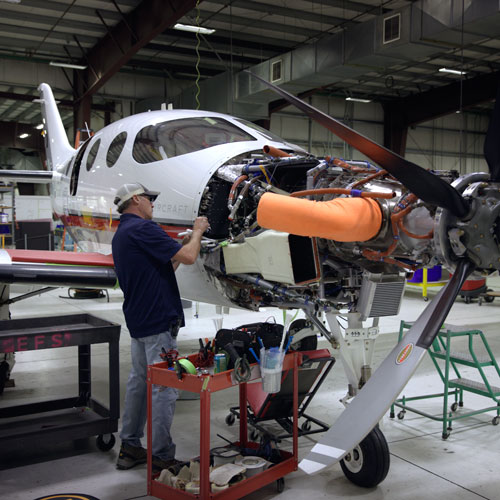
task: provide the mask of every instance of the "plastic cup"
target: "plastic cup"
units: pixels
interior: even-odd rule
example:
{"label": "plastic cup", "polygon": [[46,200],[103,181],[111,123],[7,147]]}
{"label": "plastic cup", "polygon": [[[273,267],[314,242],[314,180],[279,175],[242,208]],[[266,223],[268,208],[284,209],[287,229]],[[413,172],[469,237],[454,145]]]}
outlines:
{"label": "plastic cup", "polygon": [[264,392],[271,393],[276,393],[280,391],[282,374],[282,368],[284,356],[284,352],[277,347],[266,350],[267,349],[261,349],[260,354],[260,368],[262,380],[262,387]]}

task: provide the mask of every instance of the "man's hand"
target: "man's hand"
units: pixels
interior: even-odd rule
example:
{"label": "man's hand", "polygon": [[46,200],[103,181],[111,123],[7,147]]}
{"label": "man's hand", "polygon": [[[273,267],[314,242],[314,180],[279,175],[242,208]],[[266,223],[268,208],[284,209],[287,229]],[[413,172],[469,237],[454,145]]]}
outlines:
{"label": "man's hand", "polygon": [[197,217],[194,222],[193,227],[193,232],[196,231],[201,233],[202,234],[210,227],[209,224],[207,217]]}
{"label": "man's hand", "polygon": [[[188,240],[182,242],[183,246],[173,257],[174,261],[189,265],[194,264],[200,251],[201,240],[203,234],[209,227],[208,219],[205,217],[197,217],[194,222],[191,234],[187,236]],[[176,269],[178,265],[174,265],[174,269]]]}

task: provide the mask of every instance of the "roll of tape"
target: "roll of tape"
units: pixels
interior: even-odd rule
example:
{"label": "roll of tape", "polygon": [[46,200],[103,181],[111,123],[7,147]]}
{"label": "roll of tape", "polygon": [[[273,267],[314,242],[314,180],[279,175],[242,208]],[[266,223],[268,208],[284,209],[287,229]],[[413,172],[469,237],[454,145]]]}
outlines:
{"label": "roll of tape", "polygon": [[188,374],[191,374],[196,375],[196,368],[194,364],[189,360],[184,358],[182,358],[178,360],[180,365],[185,369]]}
{"label": "roll of tape", "polygon": [[267,464],[267,461],[261,457],[251,456],[246,456],[248,457],[243,457],[235,461],[235,464],[245,467],[247,477],[250,477],[264,470]]}
{"label": "roll of tape", "polygon": [[214,483],[211,484],[211,489],[212,493],[216,493],[224,490],[229,488],[229,485],[227,484],[221,486],[217,485]]}

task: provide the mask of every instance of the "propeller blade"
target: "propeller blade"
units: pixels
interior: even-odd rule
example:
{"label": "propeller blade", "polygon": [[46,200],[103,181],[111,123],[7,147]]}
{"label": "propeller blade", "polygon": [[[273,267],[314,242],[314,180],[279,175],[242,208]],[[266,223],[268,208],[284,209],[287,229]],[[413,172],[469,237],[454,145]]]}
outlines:
{"label": "propeller blade", "polygon": [[489,125],[484,144],[484,155],[490,171],[490,177],[492,181],[496,182],[500,181],[500,85],[497,92],[495,105],[491,116]]}
{"label": "propeller blade", "polygon": [[299,467],[309,474],[315,473],[341,460],[350,450],[354,449],[377,424],[400,393],[418,366],[424,355],[438,333],[464,282],[473,269],[473,265],[469,261],[461,260],[458,265],[453,276],[447,284],[426,308],[405,336],[384,360],[359,393],[350,403],[333,425],[313,448],[307,457],[300,462]]}
{"label": "propeller blade", "polygon": [[277,93],[290,103],[297,107],[314,120],[365,155],[386,170],[423,201],[447,209],[454,215],[460,218],[464,217],[469,211],[469,206],[467,202],[454,187],[435,175],[380,145],[333,118],[320,111],[284,90],[249,72],[253,76]]}

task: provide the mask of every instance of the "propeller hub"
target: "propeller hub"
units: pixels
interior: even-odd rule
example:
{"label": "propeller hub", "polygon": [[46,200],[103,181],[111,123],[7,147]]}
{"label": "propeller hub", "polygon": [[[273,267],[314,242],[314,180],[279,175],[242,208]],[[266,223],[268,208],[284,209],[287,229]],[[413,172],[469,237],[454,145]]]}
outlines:
{"label": "propeller hub", "polygon": [[470,203],[471,209],[466,219],[459,219],[444,211],[437,217],[438,230],[436,234],[442,255],[449,267],[454,267],[453,263],[459,258],[466,258],[474,263],[478,269],[487,271],[500,270],[500,248],[499,244],[500,228],[500,183],[490,183],[488,174],[475,173],[465,177],[470,181],[462,184],[463,197]]}

